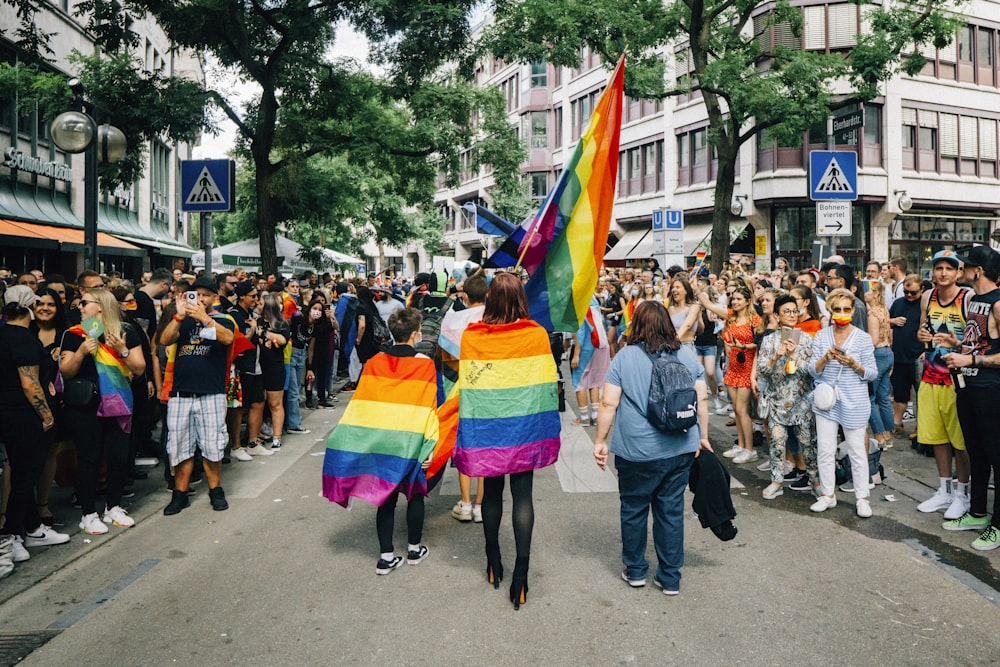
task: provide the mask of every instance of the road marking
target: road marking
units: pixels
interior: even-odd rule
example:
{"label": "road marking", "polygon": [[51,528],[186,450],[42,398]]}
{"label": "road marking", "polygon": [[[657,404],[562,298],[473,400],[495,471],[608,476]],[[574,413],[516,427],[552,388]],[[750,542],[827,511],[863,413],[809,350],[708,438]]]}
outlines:
{"label": "road marking", "polygon": [[141,562],[129,572],[110,585],[99,591],[48,626],[48,630],[63,630],[69,628],[102,605],[112,599],[159,563],[161,559],[148,559]]}
{"label": "road marking", "polygon": [[902,543],[913,549],[920,555],[927,559],[996,606],[1000,608],[1000,593],[990,586],[967,572],[961,570],[944,557],[923,544],[919,540],[912,538],[901,539]]}

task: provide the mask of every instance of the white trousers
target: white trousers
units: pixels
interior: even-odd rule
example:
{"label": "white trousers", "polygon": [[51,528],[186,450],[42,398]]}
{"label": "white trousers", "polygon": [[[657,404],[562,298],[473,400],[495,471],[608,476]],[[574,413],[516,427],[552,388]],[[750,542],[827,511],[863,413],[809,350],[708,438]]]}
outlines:
{"label": "white trousers", "polygon": [[[817,449],[817,462],[820,480],[820,490],[823,495],[834,495],[836,484],[836,453],[838,437],[838,423],[816,413]],[[844,428],[846,450],[851,462],[852,476],[856,499],[867,498],[870,494],[868,486],[869,482],[869,466],[865,446],[866,427],[854,429]]]}

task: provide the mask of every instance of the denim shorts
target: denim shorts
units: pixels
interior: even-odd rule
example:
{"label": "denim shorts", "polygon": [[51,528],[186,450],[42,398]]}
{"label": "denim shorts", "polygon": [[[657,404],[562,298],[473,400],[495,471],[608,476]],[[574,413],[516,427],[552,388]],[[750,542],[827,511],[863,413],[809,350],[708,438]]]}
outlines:
{"label": "denim shorts", "polygon": [[705,346],[699,345],[696,346],[696,352],[698,356],[709,357],[716,357],[717,349],[716,345],[707,345]]}

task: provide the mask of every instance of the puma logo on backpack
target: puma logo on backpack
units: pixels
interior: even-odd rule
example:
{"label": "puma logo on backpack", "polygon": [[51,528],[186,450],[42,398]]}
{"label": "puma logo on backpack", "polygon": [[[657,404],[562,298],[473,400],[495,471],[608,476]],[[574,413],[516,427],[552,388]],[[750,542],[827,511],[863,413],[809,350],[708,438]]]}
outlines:
{"label": "puma logo on backpack", "polygon": [[659,431],[668,433],[688,430],[698,423],[698,398],[692,375],[685,365],[679,361],[675,352],[669,351],[659,356],[649,355],[653,363],[646,409],[647,420]]}

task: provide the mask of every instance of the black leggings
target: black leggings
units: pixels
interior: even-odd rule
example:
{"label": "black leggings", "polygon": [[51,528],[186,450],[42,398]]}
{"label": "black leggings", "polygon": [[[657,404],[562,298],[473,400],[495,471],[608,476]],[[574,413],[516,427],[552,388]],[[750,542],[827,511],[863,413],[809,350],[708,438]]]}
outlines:
{"label": "black leggings", "polygon": [[[399,493],[397,490],[383,504],[378,507],[376,515],[376,529],[380,547],[380,553],[389,553],[394,551],[393,541],[394,517]],[[416,545],[421,542],[425,513],[424,496],[416,495],[407,503],[407,535],[408,543]]]}
{"label": "black leggings", "polygon": [[[530,551],[534,517],[532,497],[533,471],[510,474],[510,484],[512,499],[512,519],[516,548],[517,558],[526,558],[530,556]],[[503,512],[502,496],[506,477],[502,476],[484,478],[484,498],[481,506],[487,553],[499,553],[499,528]]]}
{"label": "black leggings", "polygon": [[76,487],[77,495],[84,516],[96,512],[96,488],[102,454],[105,460],[107,471],[107,487],[106,506],[110,508],[121,504],[121,497],[128,471],[130,435],[122,431],[115,417],[97,417],[95,408],[86,409],[66,408],[66,417],[71,426],[78,461]]}
{"label": "black leggings", "polygon": [[328,347],[324,348],[314,347],[312,367],[315,375],[314,388],[317,394],[319,402],[324,402],[327,398],[327,387],[329,380],[331,370],[330,363],[330,350]]}

